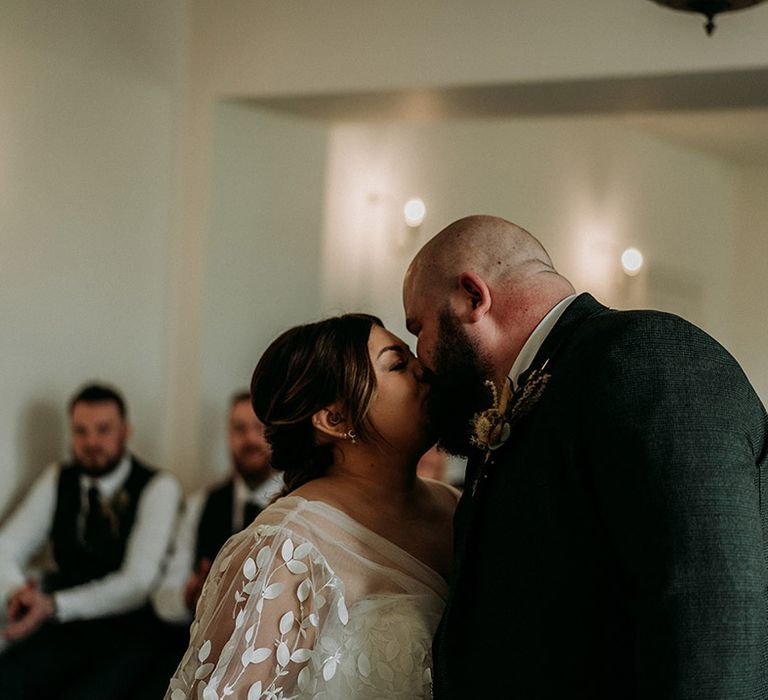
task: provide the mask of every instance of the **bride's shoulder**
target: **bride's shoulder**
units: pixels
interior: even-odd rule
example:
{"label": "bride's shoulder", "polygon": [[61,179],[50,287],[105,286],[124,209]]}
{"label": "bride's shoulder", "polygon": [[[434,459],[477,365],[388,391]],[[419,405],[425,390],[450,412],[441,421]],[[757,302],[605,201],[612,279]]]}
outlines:
{"label": "bride's shoulder", "polygon": [[311,542],[316,540],[326,542],[338,524],[339,517],[349,517],[343,503],[331,498],[324,497],[308,490],[298,489],[290,494],[279,498],[262,511],[249,528],[257,535],[272,535],[284,533],[301,537]]}
{"label": "bride's shoulder", "polygon": [[304,543],[314,551],[318,551],[321,544],[317,525],[307,507],[309,502],[302,498],[287,496],[280,498],[264,509],[248,527],[233,535],[221,549],[213,566],[215,571],[231,568],[239,569],[249,559],[264,559],[268,554],[259,554],[263,551],[288,551],[299,545]]}

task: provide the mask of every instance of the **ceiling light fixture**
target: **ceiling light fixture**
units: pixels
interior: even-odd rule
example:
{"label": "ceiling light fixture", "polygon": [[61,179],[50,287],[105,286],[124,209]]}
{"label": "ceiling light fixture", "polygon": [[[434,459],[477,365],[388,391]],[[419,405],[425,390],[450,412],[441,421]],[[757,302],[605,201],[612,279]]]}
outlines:
{"label": "ceiling light fixture", "polygon": [[744,9],[759,4],[765,0],[651,0],[657,4],[668,7],[675,10],[700,13],[706,17],[707,21],[704,26],[708,35],[711,35],[715,29],[714,19],[717,14]]}

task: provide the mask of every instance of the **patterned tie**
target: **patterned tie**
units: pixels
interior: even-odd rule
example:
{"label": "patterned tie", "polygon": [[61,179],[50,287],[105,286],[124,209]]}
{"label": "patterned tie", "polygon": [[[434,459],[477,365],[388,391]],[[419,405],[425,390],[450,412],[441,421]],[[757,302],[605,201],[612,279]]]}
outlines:
{"label": "patterned tie", "polygon": [[244,529],[249,526],[261,511],[261,507],[256,503],[250,501],[245,504],[243,512],[243,522],[242,526]]}

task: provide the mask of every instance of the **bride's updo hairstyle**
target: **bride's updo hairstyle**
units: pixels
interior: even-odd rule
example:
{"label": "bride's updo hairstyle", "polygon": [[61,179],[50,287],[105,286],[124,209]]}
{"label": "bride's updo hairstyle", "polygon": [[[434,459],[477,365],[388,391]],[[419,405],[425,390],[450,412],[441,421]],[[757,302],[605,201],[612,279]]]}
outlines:
{"label": "bride's updo hairstyle", "polygon": [[333,461],[333,443],[317,441],[312,416],[318,411],[334,403],[340,403],[346,429],[353,429],[357,439],[366,440],[374,433],[366,417],[376,386],[375,373],[369,357],[368,342],[373,325],[384,326],[379,318],[365,314],[348,314],[292,328],[275,339],[261,357],[254,371],[251,384],[251,395],[254,412],[265,426],[265,434],[272,447],[272,466],[283,473],[284,487],[281,495],[285,495],[311,480],[324,475]]}

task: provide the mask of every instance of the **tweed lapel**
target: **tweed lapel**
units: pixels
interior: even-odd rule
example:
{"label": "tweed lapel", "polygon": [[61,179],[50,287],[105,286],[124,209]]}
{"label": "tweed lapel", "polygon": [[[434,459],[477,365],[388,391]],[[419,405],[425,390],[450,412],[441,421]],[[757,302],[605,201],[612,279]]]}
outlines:
{"label": "tweed lapel", "polygon": [[[550,331],[539,349],[530,365],[519,377],[517,389],[513,392],[505,409],[490,416],[486,415],[475,418],[477,435],[481,433],[478,424],[489,428],[484,424],[492,418],[495,422],[486,432],[500,436],[496,445],[489,448],[490,440],[481,440],[476,443],[480,448],[479,458],[471,460],[473,468],[468,468],[465,488],[469,487],[469,492],[474,499],[480,483],[487,478],[491,469],[508,447],[507,441],[514,431],[519,420],[534,410],[553,373],[557,372],[559,359],[571,336],[586,319],[608,309],[600,304],[589,294],[583,293],[571,302]],[[487,419],[484,423],[481,418]]]}
{"label": "tweed lapel", "polygon": [[[475,451],[469,462],[464,491],[454,520],[455,540],[454,566],[451,578],[448,602],[436,636],[434,649],[437,675],[445,674],[444,661],[454,605],[463,605],[458,592],[467,575],[471,577],[474,572],[465,571],[464,561],[467,550],[473,538],[473,527],[478,509],[482,508],[483,499],[476,494],[477,485],[488,473],[506,446],[502,446],[497,453],[485,454]],[[530,366],[522,374],[518,383],[521,388],[534,370],[540,370],[546,362],[546,370],[556,372],[560,349],[564,350],[569,338],[586,319],[608,309],[586,292],[576,298],[563,313],[546,338]]]}
{"label": "tweed lapel", "polygon": [[584,320],[598,313],[609,310],[608,308],[598,302],[588,293],[582,293],[573,300],[563,313],[545,339],[528,368],[522,372],[518,380],[518,386],[523,386],[533,371],[538,370],[546,363],[548,370],[552,370],[553,363],[557,362],[559,352],[568,339]]}

